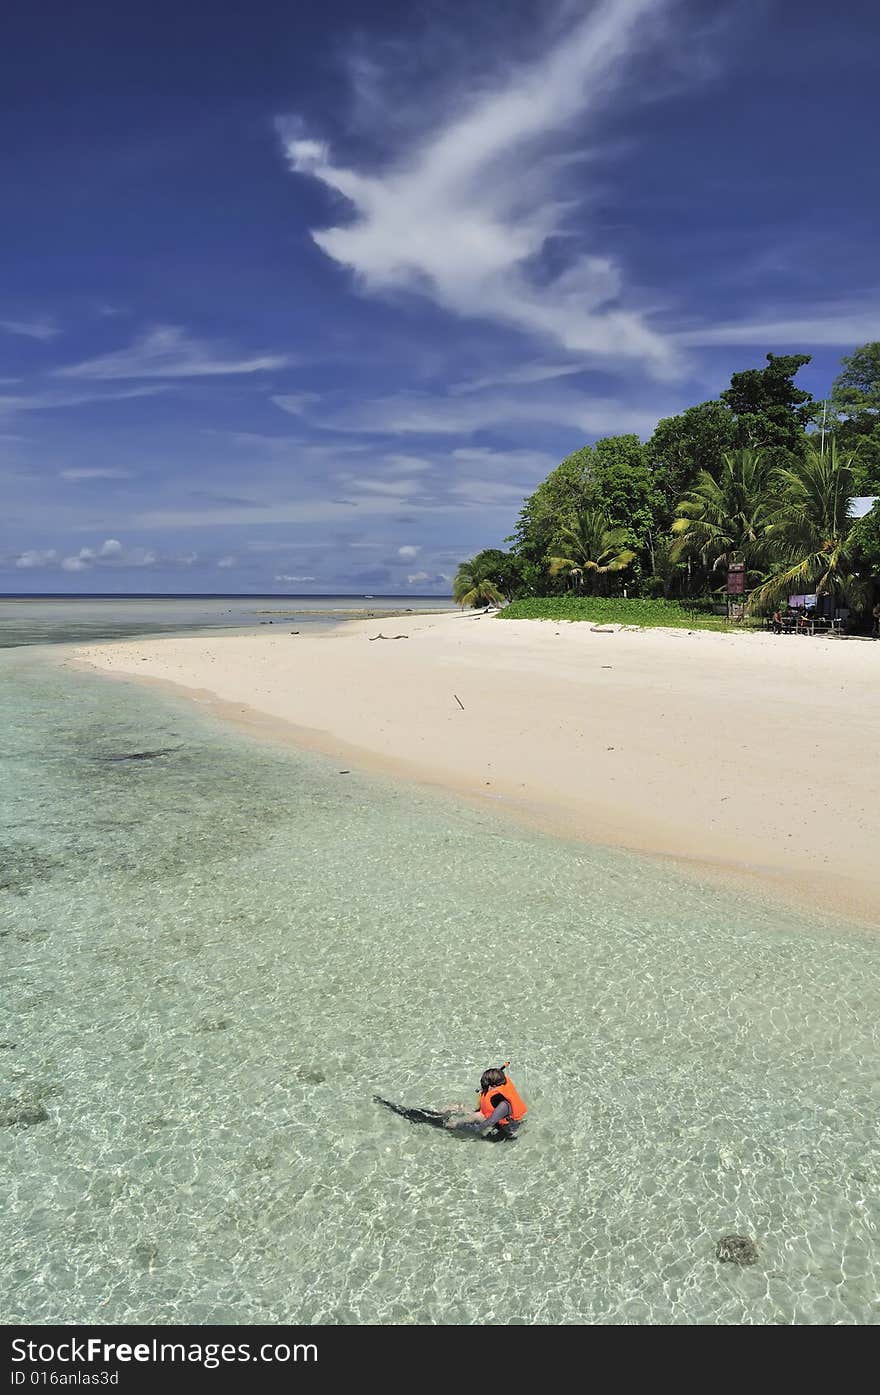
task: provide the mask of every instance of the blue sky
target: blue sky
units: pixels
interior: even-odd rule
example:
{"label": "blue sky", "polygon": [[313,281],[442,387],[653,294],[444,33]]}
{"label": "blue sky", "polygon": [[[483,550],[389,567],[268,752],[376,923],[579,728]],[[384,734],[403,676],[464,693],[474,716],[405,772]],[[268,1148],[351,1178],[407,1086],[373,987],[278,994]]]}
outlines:
{"label": "blue sky", "polygon": [[824,396],[843,353],[880,334],[877,48],[880,14],[872,0],[837,7],[793,0],[528,0],[385,3],[117,4],[47,2],[7,16],[0,62],[0,478],[0,591],[446,592],[457,561],[509,534],[523,496],[565,454],[597,436],[633,430],[647,437],[657,419],[718,393],[735,369],[762,364],[767,350],[813,353],[799,381]]}

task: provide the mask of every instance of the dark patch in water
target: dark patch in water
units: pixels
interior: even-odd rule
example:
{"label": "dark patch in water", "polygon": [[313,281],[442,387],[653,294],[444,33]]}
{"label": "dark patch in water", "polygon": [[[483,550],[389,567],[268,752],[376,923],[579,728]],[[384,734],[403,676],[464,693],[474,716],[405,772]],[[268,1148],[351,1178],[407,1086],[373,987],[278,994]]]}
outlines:
{"label": "dark patch in water", "polygon": [[298,1081],[309,1084],[317,1084],[324,1083],[326,1079],[325,1075],[322,1071],[314,1069],[300,1068],[295,1072],[295,1076]]}
{"label": "dark patch in water", "polygon": [[139,1266],[149,1269],[153,1267],[159,1258],[159,1247],[157,1243],[149,1241],[144,1241],[136,1244],[132,1250],[132,1256]]}
{"label": "dark patch in water", "polygon": [[60,864],[57,859],[28,844],[14,844],[0,847],[0,891],[6,891],[15,896],[25,896],[36,883],[49,880]]}
{"label": "dark patch in water", "polygon": [[175,752],[181,747],[173,748],[162,748],[151,750],[113,754],[99,758],[111,763],[134,762],[153,760]]}
{"label": "dark patch in water", "polygon": [[267,1172],[273,1170],[277,1164],[277,1158],[273,1155],[265,1153],[254,1153],[249,1155],[248,1160],[255,1171],[260,1172]]}
{"label": "dark patch in water", "polygon": [[233,1025],[231,1019],[214,1019],[210,1020],[206,1020],[199,1024],[196,1029],[200,1033],[209,1033],[223,1031],[228,1029]]}
{"label": "dark patch in water", "polygon": [[50,1116],[39,1099],[23,1097],[0,1099],[0,1127],[27,1127],[48,1121]]}
{"label": "dark patch in water", "polygon": [[17,1044],[10,1042],[0,1042],[0,1050],[15,1050]]}
{"label": "dark patch in water", "polygon": [[758,1258],[758,1249],[754,1240],[746,1236],[731,1234],[720,1238],[716,1246],[716,1258],[722,1263],[732,1263],[739,1266],[747,1266],[755,1264]]}

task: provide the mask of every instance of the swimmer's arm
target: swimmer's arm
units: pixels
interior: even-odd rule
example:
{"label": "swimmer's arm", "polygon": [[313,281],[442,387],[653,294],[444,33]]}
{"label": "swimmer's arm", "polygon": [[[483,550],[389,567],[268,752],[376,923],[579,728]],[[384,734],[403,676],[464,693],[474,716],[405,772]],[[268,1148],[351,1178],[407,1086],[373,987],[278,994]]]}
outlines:
{"label": "swimmer's arm", "polygon": [[447,1127],[481,1132],[498,1124],[510,1111],[510,1105],[506,1100],[496,1107],[491,1116],[486,1117],[481,1113],[476,1113],[466,1120],[451,1120]]}

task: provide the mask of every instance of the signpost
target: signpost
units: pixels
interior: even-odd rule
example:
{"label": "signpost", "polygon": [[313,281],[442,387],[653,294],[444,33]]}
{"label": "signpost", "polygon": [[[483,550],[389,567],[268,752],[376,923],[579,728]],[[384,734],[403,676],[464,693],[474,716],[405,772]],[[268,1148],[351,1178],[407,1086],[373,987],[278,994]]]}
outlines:
{"label": "signpost", "polygon": [[732,604],[732,597],[742,598],[745,594],[746,573],[745,562],[731,562],[728,567],[727,582],[727,597],[728,619],[741,619],[743,615],[743,600]]}
{"label": "signpost", "polygon": [[730,563],[728,568],[727,587],[727,594],[741,596],[745,593],[745,563]]}

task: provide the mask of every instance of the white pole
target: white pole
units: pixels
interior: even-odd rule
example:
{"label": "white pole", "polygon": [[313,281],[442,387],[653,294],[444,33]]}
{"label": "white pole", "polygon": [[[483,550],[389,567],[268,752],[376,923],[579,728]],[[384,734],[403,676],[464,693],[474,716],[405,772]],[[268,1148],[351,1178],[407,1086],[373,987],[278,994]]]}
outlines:
{"label": "white pole", "polygon": [[824,456],[827,409],[827,399],[823,403],[823,413],[821,433],[821,457],[824,458]]}

